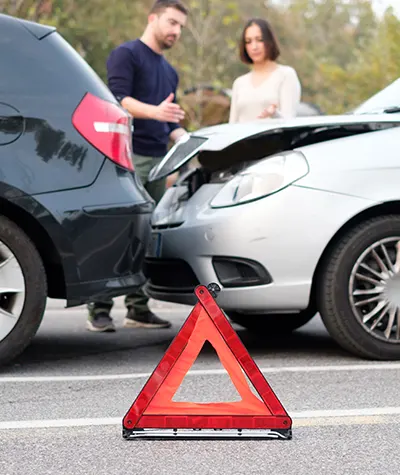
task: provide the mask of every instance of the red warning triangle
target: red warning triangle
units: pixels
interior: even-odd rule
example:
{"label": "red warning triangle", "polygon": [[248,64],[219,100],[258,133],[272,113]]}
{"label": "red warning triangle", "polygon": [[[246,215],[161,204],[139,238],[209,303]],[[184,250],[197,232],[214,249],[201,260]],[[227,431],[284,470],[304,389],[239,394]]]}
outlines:
{"label": "red warning triangle", "polygon": [[[146,429],[210,429],[214,430],[227,429],[265,429],[286,435],[281,438],[291,438],[291,427],[292,421],[240,339],[206,287],[200,285],[195,291],[198,301],[179,332],[138,396],[123,419],[124,437],[129,438],[129,433]],[[239,402],[208,403],[174,402],[173,398],[187,373],[199,355],[206,340],[215,348],[222,364],[228,373],[241,398]],[[260,397],[260,399],[252,392],[245,378],[245,373]]]}

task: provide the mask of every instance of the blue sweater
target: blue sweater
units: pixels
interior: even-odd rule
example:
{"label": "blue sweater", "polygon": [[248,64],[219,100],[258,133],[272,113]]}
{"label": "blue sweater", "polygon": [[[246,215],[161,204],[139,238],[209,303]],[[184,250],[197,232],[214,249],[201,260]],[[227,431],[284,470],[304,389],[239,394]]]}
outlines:
{"label": "blue sweater", "polygon": [[[119,46],[112,51],[107,61],[108,88],[120,102],[124,97],[129,96],[139,101],[149,104],[158,105],[172,92],[176,95],[176,91],[179,79],[176,71],[163,56],[155,52],[139,39],[125,43]],[[180,126],[174,123],[168,123],[152,120],[134,118],[133,123],[134,127],[133,138],[133,151],[140,155],[156,157],[161,157],[166,154],[170,133]]]}

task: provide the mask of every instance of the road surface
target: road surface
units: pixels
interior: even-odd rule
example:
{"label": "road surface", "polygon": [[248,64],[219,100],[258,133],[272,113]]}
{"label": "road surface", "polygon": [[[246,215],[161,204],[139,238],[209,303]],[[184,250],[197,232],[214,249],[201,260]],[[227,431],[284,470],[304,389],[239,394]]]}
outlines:
{"label": "road surface", "polygon": [[[330,338],[318,317],[286,339],[256,339],[238,326],[233,326],[293,420],[293,439],[289,441],[194,441],[125,441],[121,434],[122,418],[161,358],[190,311],[189,307],[152,302],[152,308],[165,318],[172,319],[173,328],[165,330],[137,330],[120,328],[125,312],[119,298],[112,310],[119,330],[113,334],[93,334],[85,330],[85,308],[63,309],[62,303],[50,300],[42,326],[29,349],[13,364],[0,372],[0,474],[5,475],[61,474],[72,475],[157,474],[179,475],[227,474],[332,475],[338,474],[355,475],[398,475],[400,471],[400,398],[399,394],[400,362],[379,363],[360,360],[341,350]],[[212,348],[207,348],[194,365],[176,395],[175,400],[203,402],[220,402],[237,399],[236,391]]]}

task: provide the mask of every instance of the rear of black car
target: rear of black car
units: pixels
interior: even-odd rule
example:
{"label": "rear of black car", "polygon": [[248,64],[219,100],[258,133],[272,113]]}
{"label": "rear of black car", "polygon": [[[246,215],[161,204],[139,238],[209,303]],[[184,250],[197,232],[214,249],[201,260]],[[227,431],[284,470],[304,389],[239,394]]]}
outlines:
{"label": "rear of black car", "polygon": [[[0,216],[16,225],[31,241],[43,266],[47,297],[66,299],[67,306],[78,305],[89,301],[126,294],[144,283],[142,265],[149,236],[149,223],[154,204],[135,175],[132,159],[132,124],[130,116],[122,109],[104,83],[82,58],[53,28],[0,15],[0,60],[2,65],[0,79]],[[29,278],[30,270],[25,273],[25,308],[33,298],[36,315],[43,305],[43,295],[35,299],[30,290]],[[13,331],[23,324],[24,309]],[[0,330],[0,363],[2,356],[2,342]],[[0,243],[2,224],[0,220]]]}

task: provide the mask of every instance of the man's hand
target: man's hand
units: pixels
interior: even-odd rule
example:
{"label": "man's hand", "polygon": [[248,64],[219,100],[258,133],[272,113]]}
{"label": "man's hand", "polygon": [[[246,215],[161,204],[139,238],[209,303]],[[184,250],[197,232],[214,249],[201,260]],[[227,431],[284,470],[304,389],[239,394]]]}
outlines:
{"label": "man's hand", "polygon": [[174,95],[172,92],[166,99],[157,106],[141,102],[131,97],[127,96],[121,101],[121,105],[130,113],[133,118],[140,119],[151,119],[163,122],[179,123],[184,118],[185,114],[179,105],[173,103]]}
{"label": "man's hand", "polygon": [[277,105],[275,104],[271,104],[261,112],[261,114],[257,117],[260,118],[260,119],[273,117],[277,109]]}
{"label": "man's hand", "polygon": [[174,95],[172,92],[168,97],[155,108],[155,114],[154,119],[164,122],[178,123],[184,118],[185,114],[183,110],[178,104],[173,103]]}

